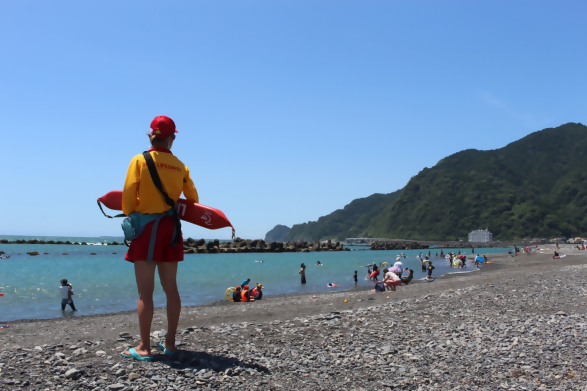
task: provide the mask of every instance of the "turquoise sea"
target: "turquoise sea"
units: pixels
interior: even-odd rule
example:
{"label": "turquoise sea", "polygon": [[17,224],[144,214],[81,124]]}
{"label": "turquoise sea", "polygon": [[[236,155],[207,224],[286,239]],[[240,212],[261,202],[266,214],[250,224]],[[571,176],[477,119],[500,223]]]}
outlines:
{"label": "turquoise sea", "polygon": [[[133,265],[123,260],[127,246],[81,245],[48,245],[0,244],[0,251],[4,251],[11,259],[0,259],[0,290],[4,295],[0,300],[0,323],[18,319],[45,318],[61,317],[59,285],[62,278],[67,278],[74,288],[74,299],[79,315],[103,313],[135,309],[137,297]],[[196,305],[225,299],[225,292],[228,287],[239,285],[243,279],[250,278],[252,283],[261,282],[265,287],[264,292],[266,296],[293,293],[306,293],[353,289],[355,285],[351,276],[356,269],[359,276],[358,289],[370,290],[374,284],[365,279],[367,264],[388,262],[393,264],[398,251],[349,251],[344,252],[292,253],[201,254],[186,254],[179,267],[178,280],[183,305]],[[402,260],[404,265],[414,270],[416,278],[424,278],[417,255],[424,250],[405,250],[406,258]],[[115,241],[120,242],[122,238],[101,237],[87,238],[53,237],[35,237],[39,239],[99,243]],[[447,260],[433,258],[438,249],[432,249],[432,259],[436,268],[434,272],[435,277],[458,270],[448,266]],[[159,285],[154,292],[156,306],[165,306],[165,296]],[[307,267],[307,285],[301,285],[298,272],[302,261]],[[503,253],[510,249],[475,249],[480,254]],[[31,237],[0,236],[9,239],[31,239]],[[339,288],[326,288],[328,282],[338,284]],[[29,256],[26,252],[37,251],[43,255]],[[466,270],[473,271],[472,261]],[[319,259],[324,266],[315,266]],[[469,255],[472,249],[464,249]],[[263,260],[263,264],[254,261]],[[365,247],[355,247],[360,250]]]}

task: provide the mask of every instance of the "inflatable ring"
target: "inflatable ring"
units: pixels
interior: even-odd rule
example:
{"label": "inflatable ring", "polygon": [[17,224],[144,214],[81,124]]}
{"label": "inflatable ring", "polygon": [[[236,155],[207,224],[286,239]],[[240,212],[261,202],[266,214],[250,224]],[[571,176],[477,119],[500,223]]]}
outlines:
{"label": "inflatable ring", "polygon": [[233,301],[232,292],[234,292],[237,290],[233,287],[228,287],[226,291],[226,299],[230,301]]}

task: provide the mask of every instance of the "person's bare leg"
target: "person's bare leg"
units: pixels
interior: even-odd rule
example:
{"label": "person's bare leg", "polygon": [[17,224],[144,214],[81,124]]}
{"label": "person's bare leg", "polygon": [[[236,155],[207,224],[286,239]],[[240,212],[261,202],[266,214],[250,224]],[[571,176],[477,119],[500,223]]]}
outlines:
{"label": "person's bare leg", "polygon": [[173,352],[177,350],[175,344],[175,340],[181,309],[181,301],[177,286],[177,272],[178,262],[162,262],[158,264],[158,271],[162,287],[166,295],[167,301],[167,308],[168,330],[164,345],[166,349]]}
{"label": "person's bare leg", "polygon": [[[138,315],[141,340],[138,346],[134,348],[137,353],[142,356],[147,356],[151,355],[150,338],[150,331],[154,310],[153,297],[155,262],[134,261],[135,270],[135,274],[139,296],[138,303]],[[127,350],[123,354],[130,354]]]}

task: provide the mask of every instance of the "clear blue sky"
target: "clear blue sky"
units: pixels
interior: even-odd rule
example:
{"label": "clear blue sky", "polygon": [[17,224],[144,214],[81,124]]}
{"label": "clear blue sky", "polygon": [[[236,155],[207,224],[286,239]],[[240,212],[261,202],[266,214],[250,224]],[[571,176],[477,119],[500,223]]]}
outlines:
{"label": "clear blue sky", "polygon": [[[111,190],[121,189],[130,158],[148,148],[146,134],[153,116],[164,114],[174,119],[180,131],[173,152],[189,166],[203,203],[223,210],[232,221],[240,237],[261,237],[277,223],[289,225],[314,220],[360,197],[397,190],[424,167],[431,167],[445,156],[467,148],[496,149],[535,131],[569,122],[587,122],[587,26],[585,1],[285,1],[0,1],[0,89],[1,143],[0,234],[37,235],[121,235],[119,222],[104,218],[96,206],[96,198]],[[215,232],[184,223],[184,236],[228,239],[228,229]]]}

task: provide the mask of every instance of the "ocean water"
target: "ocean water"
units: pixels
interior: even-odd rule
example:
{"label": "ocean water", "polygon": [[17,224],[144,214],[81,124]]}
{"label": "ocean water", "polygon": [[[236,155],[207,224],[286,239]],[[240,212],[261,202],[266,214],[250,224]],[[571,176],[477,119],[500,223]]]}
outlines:
{"label": "ocean water", "polygon": [[[4,295],[0,300],[0,321],[36,318],[51,318],[63,316],[60,309],[61,297],[58,289],[61,278],[67,278],[74,288],[74,302],[80,314],[94,314],[136,309],[137,293],[133,265],[123,260],[127,246],[79,245],[40,245],[0,244],[0,251],[4,251],[10,258],[0,260],[0,290]],[[290,253],[200,254],[186,254],[179,267],[178,282],[183,305],[196,305],[225,299],[225,292],[228,287],[239,285],[245,278],[251,278],[251,283],[261,283],[265,286],[264,295],[268,296],[280,294],[322,292],[351,289],[355,287],[351,274],[357,269],[359,277],[358,288],[368,290],[374,286],[366,277],[366,264],[389,262],[393,264],[399,251],[349,251],[344,252]],[[424,278],[417,255],[423,250],[404,250],[407,257],[401,261],[415,272],[415,278]],[[432,260],[435,266],[434,275],[438,276],[455,271],[446,260],[433,257],[437,249],[432,249]],[[44,240],[83,240],[89,243],[99,243],[105,240],[120,240],[120,238],[78,238],[53,237]],[[165,306],[165,296],[157,281],[154,294],[155,306]],[[302,261],[306,266],[307,285],[301,285],[298,272]],[[480,254],[503,253],[510,249],[475,249]],[[326,284],[331,282],[337,284],[339,288],[327,288]],[[26,252],[37,251],[43,255],[29,256]],[[474,271],[472,261],[466,270]],[[315,266],[319,259],[324,266]],[[254,261],[263,260],[263,264]]]}

